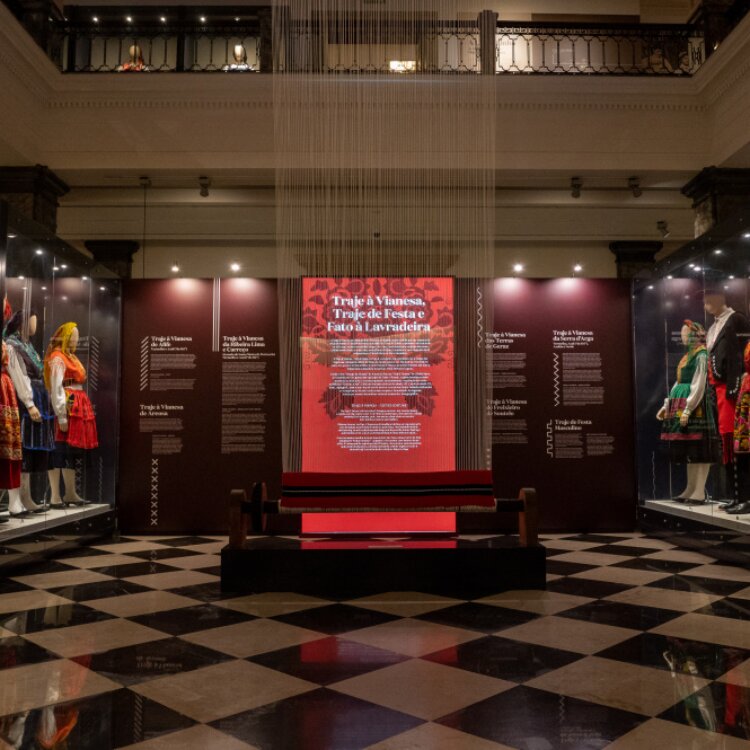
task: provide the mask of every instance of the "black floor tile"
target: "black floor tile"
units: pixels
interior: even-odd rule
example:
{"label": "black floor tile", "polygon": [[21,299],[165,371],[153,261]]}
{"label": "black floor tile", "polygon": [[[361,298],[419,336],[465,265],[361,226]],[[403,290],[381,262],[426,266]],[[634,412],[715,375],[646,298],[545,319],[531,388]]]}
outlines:
{"label": "black floor tile", "polygon": [[[750,689],[728,684],[715,682],[687,697],[657,717],[718,733],[750,740],[750,723],[747,716],[748,706],[750,706]],[[717,737],[716,747],[720,747],[721,743]]]}
{"label": "black floor tile", "polygon": [[468,602],[448,607],[421,615],[416,618],[427,621],[459,628],[489,633],[523,624],[539,617],[537,614],[501,607],[472,602]]}
{"label": "black floor tile", "polygon": [[231,659],[231,657],[177,638],[164,638],[166,639],[120,648],[105,652],[72,659],[94,671],[124,685],[128,686],[166,675],[177,674],[220,663]]}
{"label": "black floor tile", "polygon": [[363,628],[377,625],[397,619],[395,616],[346,604],[334,604],[282,615],[272,618],[289,624],[331,635],[336,635]]}
{"label": "black floor tile", "polygon": [[632,586],[610,582],[589,580],[578,578],[562,578],[548,582],[546,588],[550,591],[593,598],[603,598],[618,593],[627,589],[632,588]]}
{"label": "black floor tile", "polygon": [[750,601],[739,599],[726,598],[717,601],[697,610],[697,613],[730,618],[741,620],[750,620]]}
{"label": "black floor tile", "polygon": [[598,600],[578,607],[560,612],[558,616],[574,619],[583,620],[596,623],[635,629],[648,630],[683,615],[676,611],[603,600]]}
{"label": "black floor tile", "polygon": [[0,638],[0,673],[2,673],[2,680],[12,680],[12,673],[1,672],[16,666],[36,663],[59,658],[58,656],[19,636],[13,637]]}
{"label": "black floor tile", "polygon": [[[592,569],[596,567],[592,565],[556,560],[555,557],[547,557],[546,568],[547,573],[552,574],[566,576]],[[559,551],[559,554],[568,554],[564,551]]]}
{"label": "black floor tile", "polygon": [[176,636],[198,631],[240,623],[256,619],[254,616],[221,607],[217,607],[207,603],[198,605],[146,614],[128,618],[133,621],[151,628]]}
{"label": "black floor tile", "polygon": [[58,595],[78,602],[129,594],[140,593],[153,590],[152,589],[127,581],[113,579],[84,584],[54,588],[50,590]]}
{"label": "black floor tile", "polygon": [[194,568],[194,570],[207,574],[212,575],[221,576],[221,566],[221,565],[204,568],[200,567],[198,568]]}
{"label": "black floor tile", "polygon": [[425,660],[515,682],[523,682],[581,659],[583,655],[557,649],[514,641],[497,636],[487,636],[421,657]]}
{"label": "black floor tile", "polygon": [[35,563],[23,568],[20,572],[12,572],[13,577],[20,577],[30,575],[48,574],[60,572],[68,572],[77,569],[75,566],[65,564],[56,560],[47,560]]}
{"label": "black floor tile", "polygon": [[647,720],[644,716],[527,687],[522,685],[470,706],[436,721],[455,729],[516,748],[545,748],[557,750],[582,750],[586,748],[602,748]]}
{"label": "black floor tile", "polygon": [[[159,704],[144,698],[126,689],[122,689],[110,693],[39,709],[0,719],[0,723],[7,733],[14,723],[25,721],[19,747],[25,749],[48,747],[87,750],[114,750],[192,726],[194,721]],[[63,743],[38,744],[39,737],[48,738],[55,733],[61,733],[65,727],[70,727],[70,731]]]}
{"label": "black floor tile", "polygon": [[80,604],[67,604],[59,606],[53,606],[20,612],[0,615],[0,626],[20,635],[61,628],[115,619],[112,615]]}
{"label": "black floor tile", "polygon": [[681,591],[689,591],[701,593],[707,593],[722,596],[730,596],[740,590],[747,587],[746,583],[734,581],[687,576],[677,574],[670,577],[661,579],[648,584],[649,587],[663,588]]}
{"label": "black floor tile", "polygon": [[9,578],[4,579],[0,579],[0,595],[14,593],[31,590],[34,588],[27,585],[13,580]]}
{"label": "black floor tile", "polygon": [[105,559],[103,559],[103,567],[93,568],[94,572],[100,573],[122,579],[144,575],[148,575],[169,572],[174,572],[176,568],[157,562],[150,562],[130,563],[122,565],[112,565],[108,566]]}
{"label": "black floor tile", "polygon": [[695,567],[695,563],[688,563],[673,561],[648,559],[642,557],[614,564],[612,567],[616,567],[678,574],[687,569]]}
{"label": "black floor tile", "polygon": [[260,654],[247,660],[320,685],[327,685],[404,661],[409,658],[389,651],[331,636],[323,639],[276,651]]}
{"label": "black floor tile", "polygon": [[716,679],[750,656],[749,651],[709,643],[676,638],[652,633],[644,633],[597,653],[599,657],[686,674],[696,674],[707,679]]}
{"label": "black floor tile", "polygon": [[170,546],[165,548],[155,549],[138,552],[128,553],[129,556],[136,557],[148,561],[159,561],[188,556],[194,556],[202,553]]}
{"label": "black floor tile", "polygon": [[178,588],[169,590],[173,593],[183,596],[201,601],[208,602],[231,598],[234,596],[240,596],[241,592],[234,592],[222,591],[220,581],[216,581],[207,583]]}
{"label": "black floor tile", "polygon": [[187,536],[183,537],[168,539],[154,539],[154,542],[158,544],[173,547],[180,547],[211,543],[216,543],[218,540],[205,537],[195,536]]}
{"label": "black floor tile", "polygon": [[424,723],[420,719],[323,688],[316,690],[230,717],[212,722],[212,726],[262,750],[278,750],[282,748],[313,750],[359,750]]}
{"label": "black floor tile", "polygon": [[73,558],[78,558],[109,555],[113,553],[107,551],[96,549],[92,547],[76,547],[74,548],[65,550],[64,552],[56,553],[56,559],[63,560]]}

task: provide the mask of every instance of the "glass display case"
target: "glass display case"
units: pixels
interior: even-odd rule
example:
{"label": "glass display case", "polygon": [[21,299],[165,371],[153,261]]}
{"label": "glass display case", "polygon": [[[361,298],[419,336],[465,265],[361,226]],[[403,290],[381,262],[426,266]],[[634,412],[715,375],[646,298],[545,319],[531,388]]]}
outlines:
{"label": "glass display case", "polygon": [[113,273],[0,201],[0,249],[3,260],[3,372],[0,387],[0,565],[15,562],[38,550],[101,532],[113,527],[118,447],[118,404],[120,357],[120,283]]}
{"label": "glass display case", "polygon": [[750,227],[746,216],[737,215],[658,263],[656,278],[635,282],[633,299],[638,467],[638,493],[642,513],[656,512],[679,519],[682,525],[701,524],[747,533],[750,529]]}

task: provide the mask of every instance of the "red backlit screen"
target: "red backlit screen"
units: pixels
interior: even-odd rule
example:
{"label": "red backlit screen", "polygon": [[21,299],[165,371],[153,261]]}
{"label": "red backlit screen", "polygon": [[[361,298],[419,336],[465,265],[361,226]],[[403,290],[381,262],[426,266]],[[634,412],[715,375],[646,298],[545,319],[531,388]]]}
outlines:
{"label": "red backlit screen", "polygon": [[374,472],[420,472],[455,470],[454,335],[452,278],[371,278],[304,278],[302,288],[302,471]]}

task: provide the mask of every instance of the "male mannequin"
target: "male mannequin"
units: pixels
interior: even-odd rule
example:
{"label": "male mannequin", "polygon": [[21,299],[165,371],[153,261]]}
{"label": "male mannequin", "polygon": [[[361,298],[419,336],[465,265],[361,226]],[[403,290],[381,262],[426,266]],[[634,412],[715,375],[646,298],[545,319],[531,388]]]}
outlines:
{"label": "male mannequin", "polygon": [[718,496],[725,501],[723,508],[729,511],[739,503],[735,487],[733,441],[735,408],[742,375],[744,371],[742,357],[745,340],[739,337],[750,334],[750,320],[727,305],[725,295],[721,290],[709,289],[704,294],[704,310],[715,319],[707,332],[706,345],[709,356],[709,368],[708,377],[716,407],[717,425],[722,447],[722,456],[718,474]]}
{"label": "male mannequin", "polygon": [[140,72],[147,69],[142,56],[142,51],[139,45],[135,44],[129,47],[129,61],[118,66],[117,69],[118,72]]}
{"label": "male mannequin", "polygon": [[223,66],[223,70],[228,72],[237,71],[246,71],[251,69],[247,61],[247,56],[245,48],[242,44],[235,44],[233,48],[233,54],[234,62]]}

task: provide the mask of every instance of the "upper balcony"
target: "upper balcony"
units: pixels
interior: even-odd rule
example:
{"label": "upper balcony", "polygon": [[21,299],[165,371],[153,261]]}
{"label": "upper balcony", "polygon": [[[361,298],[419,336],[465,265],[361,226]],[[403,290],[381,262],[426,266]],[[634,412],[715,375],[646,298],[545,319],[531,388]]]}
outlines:
{"label": "upper balcony", "polygon": [[706,43],[700,15],[695,23],[686,25],[500,22],[496,14],[484,10],[474,21],[446,21],[429,18],[407,25],[380,19],[336,17],[336,22],[297,24],[277,9],[274,22],[271,7],[246,6],[197,8],[193,6],[66,6],[64,17],[48,19],[32,32],[63,73],[171,73],[210,72],[240,74],[288,71],[305,73],[418,75],[435,73],[517,75],[691,76],[706,60]]}

